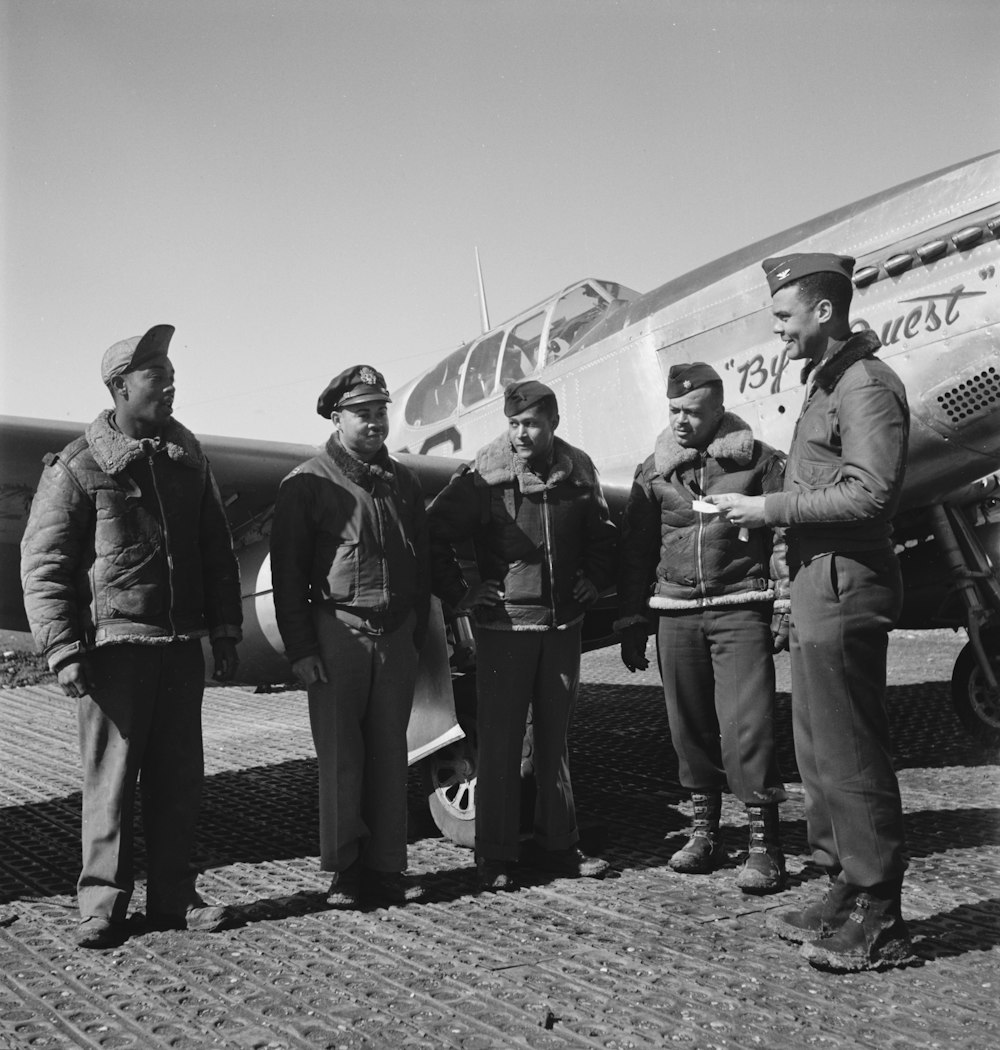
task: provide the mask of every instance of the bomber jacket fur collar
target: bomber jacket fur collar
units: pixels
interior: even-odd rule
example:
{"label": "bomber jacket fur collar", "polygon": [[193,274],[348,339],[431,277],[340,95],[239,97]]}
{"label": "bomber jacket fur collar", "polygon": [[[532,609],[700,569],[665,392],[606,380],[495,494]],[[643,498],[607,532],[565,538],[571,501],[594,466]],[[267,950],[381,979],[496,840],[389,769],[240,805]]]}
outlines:
{"label": "bomber jacket fur collar", "polygon": [[362,488],[371,490],[374,477],[391,483],[395,478],[392,461],[384,445],[370,462],[365,462],[351,455],[343,446],[336,431],[327,441],[325,449],[339,470],[352,482]]}
{"label": "bomber jacket fur collar", "polygon": [[[741,465],[749,464],[753,458],[754,440],[752,431],[747,423],[733,413],[725,412],[715,435],[706,450],[707,455],[716,460],[727,459]],[[681,446],[668,426],[657,438],[654,453],[654,465],[657,472],[666,477],[683,464],[696,462],[701,457],[698,449]]]}
{"label": "bomber jacket fur collar", "polygon": [[99,468],[109,475],[119,474],[132,463],[146,456],[162,442],[170,459],[182,465],[197,468],[204,462],[204,455],[195,435],[176,420],[171,419],[164,428],[160,439],[146,439],[138,440],[128,437],[112,424],[113,409],[106,409],[86,429],[86,440]]}
{"label": "bomber jacket fur collar", "polygon": [[[850,366],[860,360],[872,357],[881,346],[881,342],[876,334],[870,330],[865,330],[851,336],[843,343],[842,347],[831,356],[817,369],[813,380],[815,386],[830,394]],[[814,366],[810,362],[803,370],[802,377],[805,382]]]}
{"label": "bomber jacket fur collar", "polygon": [[554,488],[557,484],[566,483],[582,487],[593,487],[597,481],[595,468],[587,455],[556,436],[554,440],[552,465],[545,480],[538,476],[515,454],[507,436],[503,434],[479,450],[475,460],[475,469],[486,484],[490,486],[508,484],[516,480],[522,493],[527,494]]}

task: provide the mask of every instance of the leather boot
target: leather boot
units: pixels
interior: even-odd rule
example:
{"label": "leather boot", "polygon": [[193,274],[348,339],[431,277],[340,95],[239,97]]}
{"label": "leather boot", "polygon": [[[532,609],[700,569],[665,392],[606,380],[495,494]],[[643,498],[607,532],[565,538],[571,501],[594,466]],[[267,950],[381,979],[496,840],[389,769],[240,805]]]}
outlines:
{"label": "leather boot", "polygon": [[784,940],[800,943],[828,938],[842,926],[852,912],[857,889],[831,876],[828,886],[821,899],[805,908],[791,908],[767,913],[766,926]]}
{"label": "leather boot", "polygon": [[785,888],[786,882],[785,860],[780,843],[780,826],[778,804],[746,804],[749,827],[748,858],[737,875],[736,884],[744,892],[749,894],[764,895],[778,892]]}
{"label": "leather boot", "polygon": [[691,793],[694,813],[691,835],[687,843],[669,859],[669,865],[674,871],[687,874],[706,874],[715,869],[724,857],[719,826],[721,810],[721,793],[704,794]]}
{"label": "leather boot", "polygon": [[901,879],[863,889],[855,888],[854,906],[846,921],[829,937],[803,945],[801,953],[815,968],[839,973],[884,969],[900,965],[912,959],[912,947],[906,925],[901,915],[900,903]]}

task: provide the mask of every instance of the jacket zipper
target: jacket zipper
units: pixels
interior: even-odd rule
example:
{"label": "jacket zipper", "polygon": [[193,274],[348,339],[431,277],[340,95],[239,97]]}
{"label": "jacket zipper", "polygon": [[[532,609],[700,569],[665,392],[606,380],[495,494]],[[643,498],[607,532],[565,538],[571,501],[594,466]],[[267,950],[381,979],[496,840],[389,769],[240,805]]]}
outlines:
{"label": "jacket zipper", "polygon": [[387,613],[389,608],[389,583],[388,579],[389,571],[387,558],[385,552],[385,524],[383,518],[381,501],[377,492],[378,482],[376,481],[371,494],[378,531],[380,561],[382,569],[382,580],[383,602]]}
{"label": "jacket zipper", "polygon": [[[704,517],[700,512],[697,516],[696,531],[696,547],[697,589],[701,593],[697,595],[699,599],[704,596],[704,580],[705,576],[703,564],[703,543]],[[704,463],[700,461],[696,473],[697,485],[700,493],[705,494],[704,483],[705,479],[704,472]]]}
{"label": "jacket zipper", "polygon": [[548,490],[543,490],[542,495],[543,525],[543,533],[546,550],[546,560],[549,576],[550,598],[550,605],[552,616],[552,625],[556,626],[555,580],[554,575],[554,562],[552,544],[552,537],[549,512]]}
{"label": "jacket zipper", "polygon": [[170,534],[165,510],[157,480],[155,465],[155,458],[156,452],[148,457],[148,463],[154,492],[156,496],[159,508],[161,529],[163,535],[168,572],[168,619],[172,636],[177,637],[177,632],[173,616],[174,608],[174,561],[171,549]]}

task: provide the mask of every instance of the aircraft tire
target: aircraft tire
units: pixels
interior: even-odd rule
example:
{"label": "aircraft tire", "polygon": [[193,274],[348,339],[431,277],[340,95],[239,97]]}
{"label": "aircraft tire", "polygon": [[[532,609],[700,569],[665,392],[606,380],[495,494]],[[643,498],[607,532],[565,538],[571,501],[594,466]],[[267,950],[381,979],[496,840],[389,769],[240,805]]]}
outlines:
{"label": "aircraft tire", "polygon": [[475,838],[475,814],[476,758],[474,748],[466,738],[426,758],[423,763],[425,791],[432,819],[444,837],[460,846],[473,848]]}
{"label": "aircraft tire", "polygon": [[[475,731],[466,723],[466,738],[428,757],[423,764],[425,794],[433,821],[445,838],[463,847],[473,848],[475,838],[476,758]],[[522,748],[521,771],[521,831],[531,831],[533,822],[536,788],[533,764],[533,734],[530,709]]]}
{"label": "aircraft tire", "polygon": [[[960,652],[954,666],[951,684],[952,701],[959,718],[966,730],[982,745],[992,748],[1000,746],[1000,691],[990,689],[983,677],[971,644],[967,644]],[[990,634],[982,638],[995,674],[1000,680],[1000,635]]]}

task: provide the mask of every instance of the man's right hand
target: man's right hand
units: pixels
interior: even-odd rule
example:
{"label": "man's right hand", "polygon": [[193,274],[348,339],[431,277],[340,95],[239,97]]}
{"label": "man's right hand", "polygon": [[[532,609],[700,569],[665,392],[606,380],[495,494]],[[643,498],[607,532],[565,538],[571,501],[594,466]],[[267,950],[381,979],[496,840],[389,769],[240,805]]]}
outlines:
{"label": "man's right hand", "polygon": [[475,586],[470,587],[459,606],[459,610],[468,610],[478,605],[493,606],[503,603],[504,597],[500,582],[495,580],[485,580]]}
{"label": "man's right hand", "polygon": [[293,672],[298,680],[307,687],[315,682],[327,683],[328,679],[326,669],[321,657],[315,653],[298,659],[292,663]]}
{"label": "man's right hand", "polygon": [[57,672],[57,680],[65,695],[76,698],[82,697],[91,693],[92,685],[88,667],[84,660],[73,660],[62,665]]}
{"label": "man's right hand", "polygon": [[621,658],[623,663],[630,672],[648,669],[649,663],[645,655],[647,640],[647,633],[645,627],[637,624],[622,631],[621,652]]}

